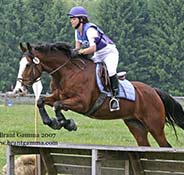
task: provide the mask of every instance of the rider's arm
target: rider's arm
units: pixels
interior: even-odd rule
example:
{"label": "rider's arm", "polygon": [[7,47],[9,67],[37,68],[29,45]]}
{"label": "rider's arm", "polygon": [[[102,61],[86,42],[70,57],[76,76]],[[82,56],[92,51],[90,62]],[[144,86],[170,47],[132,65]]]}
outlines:
{"label": "rider's arm", "polygon": [[75,41],[75,49],[80,49],[81,47],[81,45],[79,41]]}
{"label": "rider's arm", "polygon": [[77,30],[75,30],[75,49],[80,49],[81,47],[81,43],[78,41],[77,36]]}
{"label": "rider's arm", "polygon": [[86,33],[86,34],[88,38],[89,43],[89,47],[81,50],[78,52],[81,54],[85,54],[83,55],[88,54],[94,54],[92,53],[96,52],[96,47],[95,38],[99,37],[98,36],[98,33],[96,29],[92,28],[89,28]]}
{"label": "rider's arm", "polygon": [[83,54],[83,55],[87,54],[91,54],[95,52],[96,50],[96,44],[94,42],[94,38],[93,40],[94,36],[91,40],[92,40],[90,44],[90,47],[83,49],[80,49],[81,47],[81,43],[77,40],[77,37],[75,33],[75,49],[79,49],[81,50],[79,50],[79,54]]}
{"label": "rider's arm", "polygon": [[91,46],[87,48],[79,50],[79,53],[84,55],[89,54],[91,54],[95,52],[96,50],[96,45],[92,45],[94,46]]}

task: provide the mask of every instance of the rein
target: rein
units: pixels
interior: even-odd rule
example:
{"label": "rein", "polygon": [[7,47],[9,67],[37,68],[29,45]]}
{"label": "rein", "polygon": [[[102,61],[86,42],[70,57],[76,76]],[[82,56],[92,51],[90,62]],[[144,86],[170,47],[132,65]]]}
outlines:
{"label": "rein", "polygon": [[74,60],[78,60],[76,59],[70,59],[72,58],[69,59],[64,63],[49,73],[49,75],[51,75],[55,73],[65,66],[66,65],[71,61],[71,63],[78,67],[79,69],[84,70],[85,69],[87,64],[85,63],[86,62],[81,59],[77,59],[84,65],[86,66],[84,67],[83,65],[83,67],[77,64],[72,62]]}
{"label": "rein", "polygon": [[61,65],[57,68],[50,72],[49,75],[51,75],[55,73],[67,64],[68,64],[68,62],[72,59],[67,59],[69,60],[65,62],[65,63]]}

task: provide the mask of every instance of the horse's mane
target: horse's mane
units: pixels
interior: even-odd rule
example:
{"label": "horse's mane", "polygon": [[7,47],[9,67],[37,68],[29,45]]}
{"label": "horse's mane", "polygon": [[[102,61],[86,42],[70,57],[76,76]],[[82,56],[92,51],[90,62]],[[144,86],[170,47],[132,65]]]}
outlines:
{"label": "horse's mane", "polygon": [[69,56],[71,56],[71,52],[72,48],[68,43],[64,42],[59,42],[55,43],[40,43],[36,45],[33,45],[34,49],[38,51],[46,54],[55,52],[59,52],[63,51],[62,52],[64,51],[66,55],[67,54]]}
{"label": "horse's mane", "polygon": [[86,55],[82,55],[78,54],[78,52],[74,50],[73,50],[72,46],[65,42],[59,42],[55,43],[40,43],[36,45],[32,45],[34,49],[42,53],[46,54],[59,53],[64,52],[65,55],[69,58],[78,58],[85,59],[91,61],[93,60],[89,59],[94,55],[92,54]]}

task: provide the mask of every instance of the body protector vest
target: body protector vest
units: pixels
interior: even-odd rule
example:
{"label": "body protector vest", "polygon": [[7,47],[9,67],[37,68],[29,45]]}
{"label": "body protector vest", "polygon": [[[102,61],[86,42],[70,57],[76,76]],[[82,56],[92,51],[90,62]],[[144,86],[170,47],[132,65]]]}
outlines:
{"label": "body protector vest", "polygon": [[80,34],[77,30],[77,38],[82,45],[83,48],[87,48],[89,47],[89,43],[86,33],[89,28],[92,27],[96,29],[98,33],[98,37],[95,38],[96,48],[97,51],[102,49],[103,48],[108,44],[114,44],[112,40],[104,34],[104,32],[94,24],[92,23],[87,23],[83,25],[83,31],[81,36]]}

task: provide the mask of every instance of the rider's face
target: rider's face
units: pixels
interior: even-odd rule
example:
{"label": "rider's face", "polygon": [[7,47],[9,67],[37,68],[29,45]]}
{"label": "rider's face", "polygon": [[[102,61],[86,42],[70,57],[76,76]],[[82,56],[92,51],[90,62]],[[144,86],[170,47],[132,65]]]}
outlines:
{"label": "rider's face", "polygon": [[79,22],[79,18],[75,17],[71,17],[70,20],[72,27],[75,28],[77,26]]}

